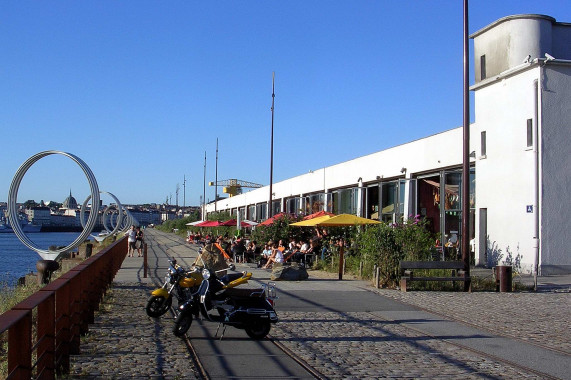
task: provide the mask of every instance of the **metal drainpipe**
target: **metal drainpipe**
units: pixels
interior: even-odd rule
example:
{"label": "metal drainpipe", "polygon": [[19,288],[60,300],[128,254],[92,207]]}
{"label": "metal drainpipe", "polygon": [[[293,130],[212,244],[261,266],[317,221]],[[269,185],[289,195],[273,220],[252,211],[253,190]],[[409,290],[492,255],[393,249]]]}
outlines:
{"label": "metal drainpipe", "polygon": [[535,252],[534,275],[534,290],[537,290],[537,279],[539,272],[539,256],[540,252],[539,245],[539,169],[539,143],[538,139],[539,133],[538,134],[539,126],[539,90],[538,81],[537,79],[533,81],[534,101],[534,127],[533,146],[534,162],[533,166],[534,184],[534,192],[533,207],[534,215],[533,248]]}

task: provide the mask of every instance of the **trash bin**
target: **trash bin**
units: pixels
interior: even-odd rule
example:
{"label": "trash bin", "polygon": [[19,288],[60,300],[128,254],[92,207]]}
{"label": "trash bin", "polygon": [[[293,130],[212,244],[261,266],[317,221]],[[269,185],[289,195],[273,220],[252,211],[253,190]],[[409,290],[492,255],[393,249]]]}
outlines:
{"label": "trash bin", "polygon": [[500,265],[502,266],[496,266],[496,291],[503,292],[512,292],[512,266]]}

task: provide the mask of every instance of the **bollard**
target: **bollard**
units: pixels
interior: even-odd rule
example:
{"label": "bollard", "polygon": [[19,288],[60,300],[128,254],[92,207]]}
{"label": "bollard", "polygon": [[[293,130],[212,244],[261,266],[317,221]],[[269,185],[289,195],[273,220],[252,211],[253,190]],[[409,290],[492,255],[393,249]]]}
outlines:
{"label": "bollard", "polygon": [[44,285],[50,282],[52,272],[60,268],[60,266],[58,262],[54,260],[38,260],[36,264],[36,269],[38,270],[37,279],[38,285]]}
{"label": "bollard", "polygon": [[363,263],[364,262],[360,261],[359,268],[359,278],[362,278],[363,270]]}
{"label": "bollard", "polygon": [[378,282],[377,281],[377,264],[375,264],[373,270],[373,280],[375,287]]}
{"label": "bollard", "polygon": [[512,266],[500,265],[495,267],[496,271],[496,292],[512,292]]}
{"label": "bollard", "polygon": [[148,269],[147,262],[147,243],[144,243],[143,248],[143,257],[144,274],[144,278],[147,278],[147,267]]}
{"label": "bollard", "polygon": [[377,266],[376,271],[376,288],[380,288],[380,268],[381,267]]}
{"label": "bollard", "polygon": [[85,258],[89,258],[91,256],[93,248],[93,244],[89,243],[86,245]]}

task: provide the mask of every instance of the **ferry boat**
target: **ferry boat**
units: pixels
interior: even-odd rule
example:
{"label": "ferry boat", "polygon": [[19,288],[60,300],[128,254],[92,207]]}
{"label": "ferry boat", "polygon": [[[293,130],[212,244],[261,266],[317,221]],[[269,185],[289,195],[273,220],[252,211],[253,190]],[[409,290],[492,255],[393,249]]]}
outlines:
{"label": "ferry boat", "polygon": [[[31,224],[25,219],[19,218],[21,228],[24,233],[31,233],[40,232],[42,227],[41,225],[37,225]],[[8,220],[4,218],[0,221],[0,233],[14,233],[14,232]]]}

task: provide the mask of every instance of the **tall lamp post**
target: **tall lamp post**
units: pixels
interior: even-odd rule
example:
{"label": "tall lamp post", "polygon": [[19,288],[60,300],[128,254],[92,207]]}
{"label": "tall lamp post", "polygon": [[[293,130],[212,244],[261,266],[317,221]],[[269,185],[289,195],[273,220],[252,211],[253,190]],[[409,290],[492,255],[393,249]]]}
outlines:
{"label": "tall lamp post", "polygon": [[186,179],[184,174],[183,181],[183,208],[187,207],[186,206]]}
{"label": "tall lamp post", "polygon": [[206,203],[205,192],[205,186],[206,180],[205,182],[206,176],[206,152],[205,150],[204,157],[204,169],[203,184],[203,188],[202,207],[202,219],[203,221],[206,220],[206,212],[205,208]]}
{"label": "tall lamp post", "polygon": [[[470,246],[469,231],[470,208],[469,202],[470,180],[470,172],[469,157],[470,149],[469,145],[470,137],[470,116],[469,93],[469,46],[468,23],[468,0],[464,0],[463,11],[463,58],[464,62],[463,71],[463,157],[462,184],[462,238],[461,242],[462,258],[464,265],[465,276],[470,277]],[[470,280],[464,282],[464,291],[471,291],[471,286]]]}
{"label": "tall lamp post", "polygon": [[269,192],[268,215],[268,219],[272,217],[273,212],[272,207],[272,198],[273,190],[272,192],[273,178],[273,151],[274,129],[274,110],[275,88],[274,84],[275,82],[275,71],[272,74],[272,95],[271,118],[271,146],[270,169],[270,177]]}
{"label": "tall lamp post", "polygon": [[218,137],[216,140],[216,154],[215,173],[215,212],[217,212],[217,207],[218,195],[217,191],[218,187],[217,173],[218,165]]}

